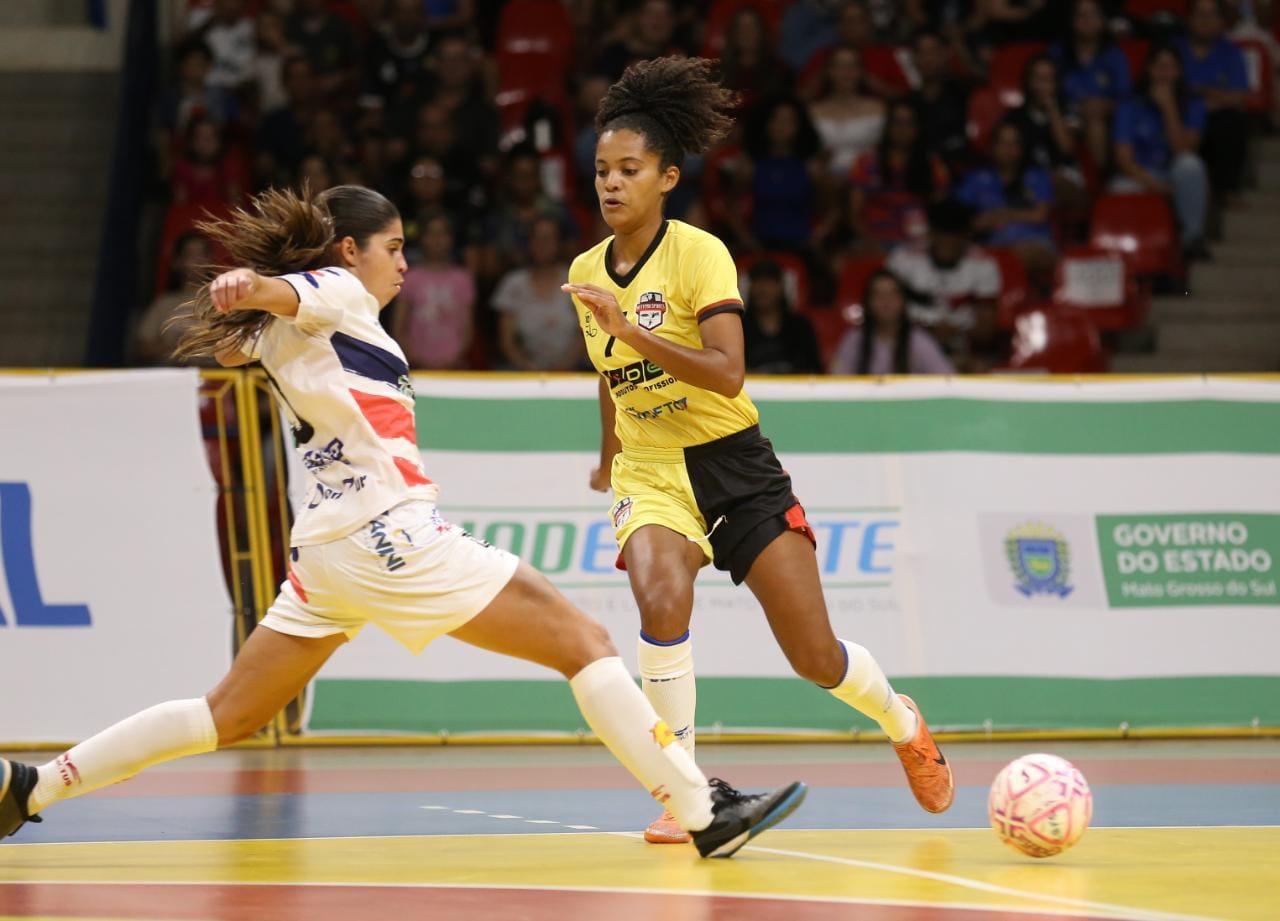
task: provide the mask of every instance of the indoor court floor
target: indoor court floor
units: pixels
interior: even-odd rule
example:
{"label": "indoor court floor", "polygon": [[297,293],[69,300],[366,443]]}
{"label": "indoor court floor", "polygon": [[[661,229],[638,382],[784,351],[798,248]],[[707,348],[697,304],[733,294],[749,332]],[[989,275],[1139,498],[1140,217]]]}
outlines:
{"label": "indoor court floor", "polygon": [[[946,745],[959,787],[954,808],[938,817],[916,807],[887,744],[703,744],[698,753],[705,770],[749,790],[803,778],[812,788],[807,802],[787,822],[753,841],[732,860],[700,860],[690,846],[646,846],[637,833],[655,813],[655,805],[600,746],[353,748],[294,748],[224,752],[163,766],[117,786],[49,808],[43,825],[28,825],[0,847],[0,919],[137,919],[143,921],[357,921],[363,919],[457,921],[917,921],[1042,921],[1080,918],[1280,920],[1280,739],[1071,743],[975,743]],[[1096,795],[1093,827],[1073,850],[1050,860],[1029,859],[1001,844],[986,823],[986,789],[1001,765],[1035,749],[1061,754],[1083,770]]]}

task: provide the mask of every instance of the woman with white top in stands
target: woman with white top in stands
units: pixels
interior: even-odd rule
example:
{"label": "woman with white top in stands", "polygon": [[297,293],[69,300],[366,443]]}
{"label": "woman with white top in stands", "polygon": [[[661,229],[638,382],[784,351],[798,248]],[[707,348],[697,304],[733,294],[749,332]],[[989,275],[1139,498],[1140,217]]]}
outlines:
{"label": "woman with white top in stands", "polygon": [[838,182],[847,179],[858,156],[874,150],[884,130],[886,108],[883,101],[866,92],[862,62],[858,51],[844,46],[835,50],[829,59],[820,97],[809,106],[809,114],[827,152],[829,172]]}

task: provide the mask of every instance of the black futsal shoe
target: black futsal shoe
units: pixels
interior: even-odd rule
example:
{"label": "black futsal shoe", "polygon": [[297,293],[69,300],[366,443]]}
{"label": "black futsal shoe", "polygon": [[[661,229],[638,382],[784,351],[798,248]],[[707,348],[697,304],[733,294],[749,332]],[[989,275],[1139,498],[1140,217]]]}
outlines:
{"label": "black futsal shoe", "polygon": [[709,781],[711,788],[713,820],[705,829],[691,832],[693,842],[702,857],[726,858],[731,856],[750,839],[779,823],[797,809],[808,793],[805,783],[797,781],[770,793],[750,795],[741,793],[722,780],[714,778]]}
{"label": "black futsal shoe", "polygon": [[0,758],[0,838],[11,836],[27,821],[39,823],[43,820],[38,816],[29,815],[27,811],[28,798],[38,779],[38,769],[23,763]]}

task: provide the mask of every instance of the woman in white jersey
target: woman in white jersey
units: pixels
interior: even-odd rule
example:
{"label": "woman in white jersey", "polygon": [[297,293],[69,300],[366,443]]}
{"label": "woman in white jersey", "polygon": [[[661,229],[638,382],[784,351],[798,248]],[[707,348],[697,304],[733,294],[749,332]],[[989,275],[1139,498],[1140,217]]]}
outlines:
{"label": "woman in white jersey", "polygon": [[394,206],[374,190],[343,185],[311,198],[269,190],[254,201],[252,210],[204,228],[225,247],[235,266],[201,289],[193,305],[194,322],[178,349],[185,355],[214,355],[227,367],[260,359],[292,417],[297,447],[312,482],[293,529],[290,571],[273,606],[247,640],[225,678],[205,697],[163,703],[129,717],[38,768],[0,758],[0,838],[10,835],[50,804],[125,779],[156,763],[215,749],[250,736],[299,693],[335,649],[372,622],[416,653],[441,634],[550,667],[566,676],[587,723],[624,765],[691,830],[702,856],[728,856],[750,838],[788,815],[805,796],[804,784],[794,783],[768,794],[745,797],[720,780],[707,780],[637,688],[601,625],[572,606],[542,575],[510,554],[477,540],[438,516],[437,488],[421,469],[414,427],[412,391],[403,352],[378,324],[378,313],[397,295],[406,269],[402,223]]}

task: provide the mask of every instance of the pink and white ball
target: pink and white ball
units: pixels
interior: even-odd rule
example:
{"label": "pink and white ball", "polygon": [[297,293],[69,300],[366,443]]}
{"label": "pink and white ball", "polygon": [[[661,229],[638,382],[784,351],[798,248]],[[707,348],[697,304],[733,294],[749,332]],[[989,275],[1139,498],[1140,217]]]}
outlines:
{"label": "pink and white ball", "polygon": [[1050,754],[1039,753],[1022,756],[1008,764],[997,776],[991,788],[988,801],[988,812],[991,825],[1003,842],[1032,857],[1041,858],[1057,855],[1074,845],[1087,830],[1092,814],[1092,795],[1083,774],[1065,759]]}

